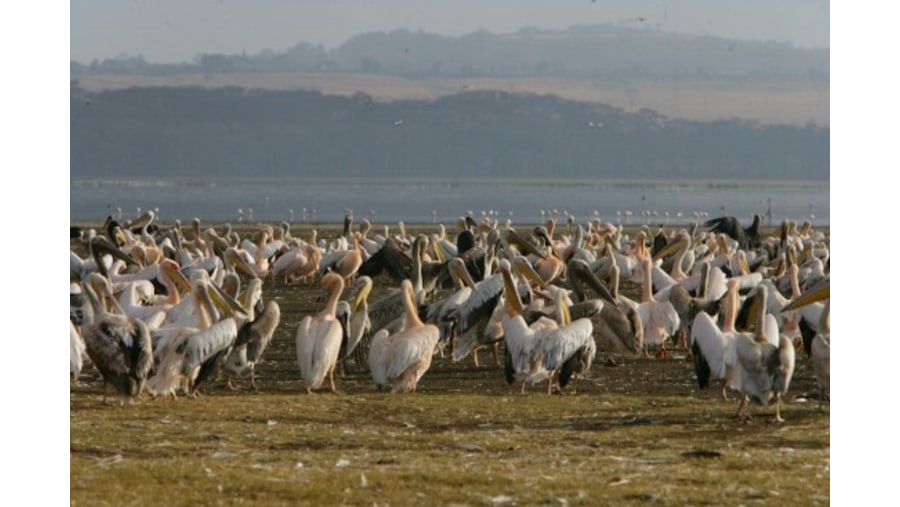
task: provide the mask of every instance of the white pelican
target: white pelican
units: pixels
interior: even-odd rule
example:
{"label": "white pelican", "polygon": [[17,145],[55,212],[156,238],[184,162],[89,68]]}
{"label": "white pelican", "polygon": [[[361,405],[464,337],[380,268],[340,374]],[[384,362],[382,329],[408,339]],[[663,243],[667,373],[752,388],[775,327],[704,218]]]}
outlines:
{"label": "white pelican", "polygon": [[273,278],[278,279],[283,277],[285,285],[297,285],[300,280],[306,279],[315,274],[321,259],[321,253],[317,246],[313,244],[305,244],[291,247],[289,250],[277,257],[272,266],[272,272]]}
{"label": "white pelican", "polygon": [[373,287],[373,280],[368,276],[363,275],[357,278],[354,288],[356,293],[351,302],[341,302],[346,304],[347,320],[345,324],[348,328],[345,333],[346,341],[341,347],[340,360],[345,361],[352,356],[356,358],[357,365],[362,367],[366,364],[365,357],[368,347],[359,347],[365,335],[371,334],[371,323],[368,312],[368,304],[367,299]]}
{"label": "white pelican", "polygon": [[[155,343],[154,355],[158,362],[155,372],[148,382],[148,388],[152,395],[175,395],[178,388],[183,387],[188,394],[196,395],[197,386],[214,371],[219,359],[228,353],[237,336],[237,325],[235,317],[242,318],[246,317],[242,307],[210,282],[207,274],[200,270],[192,282],[192,302],[195,308],[192,325],[181,325],[162,328],[155,333],[159,335]],[[220,321],[216,306],[220,307],[232,315]]]}
{"label": "white pelican", "polygon": [[339,299],[344,287],[344,276],[337,273],[328,273],[321,279],[327,293],[327,301],[324,309],[314,316],[306,316],[299,325],[296,336],[296,345],[298,365],[308,393],[312,394],[313,390],[321,387],[326,376],[328,375],[332,394],[337,392],[334,381],[334,374],[342,342],[343,332],[340,322],[336,318],[336,311]]}
{"label": "white pelican", "polygon": [[646,257],[642,262],[644,277],[642,302],[638,305],[637,310],[642,322],[644,333],[644,339],[645,355],[648,355],[649,346],[658,347],[657,358],[666,358],[665,341],[679,329],[680,323],[680,318],[671,303],[667,301],[656,301],[652,291],[652,264],[650,258]]}
{"label": "white pelican", "polygon": [[448,266],[449,271],[457,289],[448,297],[429,306],[426,315],[426,321],[436,323],[440,329],[439,338],[441,345],[441,350],[443,355],[443,347],[450,339],[453,329],[453,321],[447,317],[471,296],[476,283],[472,278],[465,266],[465,262],[460,257],[454,257],[449,261]]}
{"label": "white pelican", "polygon": [[[262,355],[272,338],[280,322],[281,315],[280,308],[277,302],[270,300],[265,305],[262,311],[257,313],[254,320],[246,322],[239,329],[233,346],[223,365],[223,371],[228,375],[234,377],[242,377],[249,373],[251,385],[255,390],[255,375],[256,367],[261,360]],[[232,386],[229,378],[228,386]]]}
{"label": "white pelican", "polygon": [[84,365],[84,359],[86,346],[80,333],[77,329],[74,322],[70,321],[70,382],[76,382]]}
{"label": "white pelican", "polygon": [[334,250],[322,256],[318,270],[319,275],[323,275],[328,272],[335,272],[339,274],[344,278],[345,282],[349,282],[356,274],[363,262],[363,255],[360,245],[360,234],[357,232],[352,235],[352,247],[346,249]]}
{"label": "white pelican", "polygon": [[527,382],[535,383],[548,379],[548,394],[552,392],[553,379],[557,372],[560,390],[565,387],[574,374],[584,372],[589,369],[595,355],[596,347],[592,334],[592,325],[589,319],[580,319],[570,322],[567,306],[564,299],[565,291],[559,290],[555,292],[558,322],[542,317],[529,326],[522,315],[524,308],[520,299],[518,286],[513,280],[509,262],[504,258],[499,265],[500,275],[503,281],[505,301],[501,324],[503,328],[506,347],[505,374],[508,382],[521,381],[522,393]]}
{"label": "white pelican", "polygon": [[783,308],[782,312],[796,311],[818,301],[827,300],[819,318],[817,331],[809,343],[804,336],[804,346],[813,366],[819,389],[819,411],[823,409],[823,402],[826,397],[830,398],[830,277],[824,281],[809,289],[802,295]]}
{"label": "white pelican", "polygon": [[776,407],[776,422],[783,422],[780,413],[781,399],[788,389],[795,366],[795,351],[791,340],[778,335],[777,321],[766,310],[768,290],[763,284],[754,289],[756,293],[754,305],[756,326],[754,333],[739,333],[737,340],[737,356],[741,369],[741,390],[745,393],[735,416],[740,416],[742,409],[748,401],[753,404],[767,406],[774,400]]}
{"label": "white pelican", "polygon": [[727,293],[720,302],[720,310],[724,313],[721,329],[707,312],[700,311],[694,318],[691,326],[690,341],[698,384],[701,390],[708,387],[710,378],[722,380],[722,398],[727,400],[726,388],[740,389],[739,367],[737,365],[737,333],[735,326],[739,295],[738,296],[738,280],[729,280]]}
{"label": "white pelican", "polygon": [[[630,306],[618,297],[619,270],[615,263],[611,264],[609,271],[611,289],[607,290],[585,262],[579,259],[571,259],[567,265],[566,275],[575,295],[576,302],[569,310],[573,318],[589,317],[593,325],[594,338],[600,344],[604,344],[617,351],[627,351],[637,355],[641,355],[644,339],[643,324],[635,306]],[[585,300],[581,282],[591,287],[598,297],[590,300]]]}
{"label": "white pelican", "polygon": [[405,325],[399,332],[391,335],[385,330],[380,330],[372,339],[369,357],[369,364],[373,380],[380,389],[390,384],[393,392],[414,392],[420,379],[429,368],[438,342],[438,328],[431,324],[424,324],[419,318],[411,281],[404,280],[401,285],[405,314]]}
{"label": "white pelican", "polygon": [[[99,371],[107,384],[111,385],[121,394],[123,403],[131,401],[141,393],[152,365],[152,355],[150,333],[145,324],[139,320],[130,318],[120,312],[111,290],[108,280],[98,273],[89,276],[89,283],[85,284],[84,291],[92,303],[94,314],[93,321],[81,328],[87,354]],[[107,311],[107,305],[111,305],[113,312]]]}

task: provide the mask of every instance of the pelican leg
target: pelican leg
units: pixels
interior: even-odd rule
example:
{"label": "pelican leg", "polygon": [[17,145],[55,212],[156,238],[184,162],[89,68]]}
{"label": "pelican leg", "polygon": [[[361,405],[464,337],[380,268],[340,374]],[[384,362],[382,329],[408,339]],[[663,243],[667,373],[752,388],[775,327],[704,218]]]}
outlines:
{"label": "pelican leg", "polygon": [[722,389],[721,394],[722,392],[722,398],[724,401],[728,401],[729,399],[727,395],[727,380],[723,379],[722,382]]}
{"label": "pelican leg", "polygon": [[329,371],[329,378],[331,391],[333,394],[337,394],[337,391],[334,380],[334,375],[336,368],[337,370],[337,365],[334,365]]}
{"label": "pelican leg", "polygon": [[228,378],[226,382],[226,384],[228,389],[233,391],[237,389],[232,383],[232,379],[230,378]]}
{"label": "pelican leg", "polygon": [[476,346],[472,351],[473,358],[475,367],[479,367],[480,366],[478,360],[478,348],[480,348]]}
{"label": "pelican leg", "polygon": [[[741,413],[745,405],[747,400],[747,396],[742,396],[741,401],[737,411],[734,416],[735,420],[741,417]],[[746,417],[748,419],[750,418],[749,413],[749,411]]]}
{"label": "pelican leg", "polygon": [[525,394],[525,390],[526,382],[524,379],[521,384],[521,387],[520,394]]}
{"label": "pelican leg", "polygon": [[785,420],[781,417],[780,412],[781,398],[781,394],[777,392],[776,397],[776,422],[781,423],[783,423]]}
{"label": "pelican leg", "polygon": [[501,342],[498,341],[494,342],[492,351],[495,362],[498,367],[502,367],[502,365],[499,358],[499,351],[500,343]]}

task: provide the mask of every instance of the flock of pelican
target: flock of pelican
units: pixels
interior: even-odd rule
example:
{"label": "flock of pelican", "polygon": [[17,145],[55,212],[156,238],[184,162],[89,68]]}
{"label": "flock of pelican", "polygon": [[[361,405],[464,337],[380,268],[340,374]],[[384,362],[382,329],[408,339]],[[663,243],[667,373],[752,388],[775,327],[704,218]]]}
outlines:
{"label": "flock of pelican", "polygon": [[[347,214],[340,236],[321,239],[313,228],[306,238],[294,237],[287,222],[274,226],[261,223],[252,236],[243,238],[228,225],[221,232],[194,219],[188,232],[177,221],[167,229],[155,224],[152,211],[124,224],[109,217],[101,230],[74,231],[70,256],[70,376],[74,383],[89,362],[126,403],[145,391],[154,396],[196,395],[198,386],[212,379],[249,379],[254,389],[257,366],[282,319],[278,303],[265,297],[265,287],[319,284],[327,294],[319,312],[305,316],[296,327],[297,374],[309,394],[326,386],[337,393],[336,378],[351,363],[368,370],[377,389],[413,393],[437,355],[459,362],[470,356],[477,367],[479,351],[489,350],[510,384],[519,383],[521,390],[546,381],[547,393],[573,391],[578,377],[588,377],[598,349],[666,360],[668,347],[683,347],[694,362],[698,385],[704,389],[712,378],[721,381],[723,399],[730,390],[740,394],[739,417],[747,404],[775,406],[776,420],[781,421],[781,402],[791,383],[797,351],[806,351],[819,385],[819,409],[829,394],[829,238],[806,222],[800,227],[788,220],[767,236],[759,231],[759,217],[747,229],[728,216],[678,230],[643,226],[630,236],[620,227],[594,218],[581,225],[570,215],[560,228],[553,217],[537,227],[518,229],[485,216],[478,223],[469,216],[458,218],[454,235],[441,224],[434,233],[409,236],[401,222],[398,234],[374,234],[367,220],[354,231],[352,215]],[[620,291],[620,280],[639,287],[641,296],[633,300]]]}

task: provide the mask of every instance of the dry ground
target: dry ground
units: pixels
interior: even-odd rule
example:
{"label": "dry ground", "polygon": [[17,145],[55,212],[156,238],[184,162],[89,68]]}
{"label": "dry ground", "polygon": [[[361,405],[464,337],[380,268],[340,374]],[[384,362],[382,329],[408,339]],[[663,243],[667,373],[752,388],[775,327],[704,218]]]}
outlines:
{"label": "dry ground", "polygon": [[[155,399],[145,394],[133,404],[122,406],[103,388],[96,371],[88,366],[70,390],[70,492],[72,505],[535,505],[609,505],[613,504],[692,505],[824,505],[830,502],[830,415],[816,410],[814,375],[804,356],[800,354],[781,424],[773,423],[774,409],[755,407],[751,421],[733,419],[738,402],[719,400],[717,391],[699,391],[685,350],[677,350],[666,360],[615,357],[616,366],[610,365],[608,352],[600,350],[589,379],[579,382],[577,394],[549,395],[541,385],[522,393],[505,382],[501,368],[484,352],[480,368],[469,358],[459,363],[437,357],[414,394],[394,395],[377,392],[367,373],[352,370],[337,380],[339,394],[305,394],[296,364],[294,337],[301,318],[320,309],[322,290],[318,284],[290,288],[268,279],[263,294],[282,305],[282,321],[258,371],[258,390],[240,382],[236,391],[228,390],[221,379],[203,386],[199,398]],[[637,286],[624,286],[626,294],[634,297]]]}

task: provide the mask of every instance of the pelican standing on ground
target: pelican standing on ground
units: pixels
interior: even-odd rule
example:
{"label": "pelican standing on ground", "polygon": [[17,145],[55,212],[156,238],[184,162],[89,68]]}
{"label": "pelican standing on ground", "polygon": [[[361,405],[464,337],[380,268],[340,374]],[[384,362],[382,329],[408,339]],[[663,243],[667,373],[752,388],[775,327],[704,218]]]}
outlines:
{"label": "pelican standing on ground", "polygon": [[402,296],[405,309],[405,325],[400,331],[392,335],[383,329],[377,332],[372,340],[369,357],[369,364],[373,380],[380,389],[390,384],[393,392],[415,392],[418,382],[429,368],[438,342],[439,331],[435,325],[423,323],[419,318],[412,283],[408,280],[404,280],[401,285]]}
{"label": "pelican standing on ground", "polygon": [[305,317],[301,322],[296,335],[296,345],[298,364],[302,378],[308,393],[312,394],[313,390],[321,387],[327,374],[332,394],[337,392],[334,381],[334,374],[341,346],[343,334],[342,326],[336,318],[336,312],[339,298],[344,288],[344,276],[336,273],[328,273],[321,279],[327,293],[327,300],[325,308],[316,315]]}
{"label": "pelican standing on ground", "polygon": [[819,301],[828,299],[819,317],[817,332],[809,343],[804,338],[804,347],[811,361],[816,377],[819,390],[819,411],[823,410],[823,402],[826,397],[830,398],[830,277],[816,285],[782,309],[783,312],[793,311]]}
{"label": "pelican standing on ground", "polygon": [[[87,354],[100,373],[106,383],[111,385],[121,394],[123,403],[130,402],[141,393],[153,363],[150,333],[147,327],[142,321],[128,317],[118,310],[118,304],[114,299],[108,280],[97,272],[89,276],[89,283],[84,284],[84,290],[91,302],[94,312],[94,320],[83,327],[82,334]],[[113,312],[107,311],[107,305],[112,305]]]}
{"label": "pelican standing on ground", "polygon": [[759,284],[756,289],[754,308],[756,315],[756,328],[753,334],[747,333],[740,333],[737,340],[737,356],[741,369],[741,390],[745,393],[735,416],[740,416],[743,408],[747,402],[759,405],[767,406],[774,400],[776,407],[776,422],[784,422],[780,414],[781,399],[788,389],[795,368],[795,351],[792,343],[789,339],[779,336],[777,322],[766,310],[767,300],[767,287]]}

